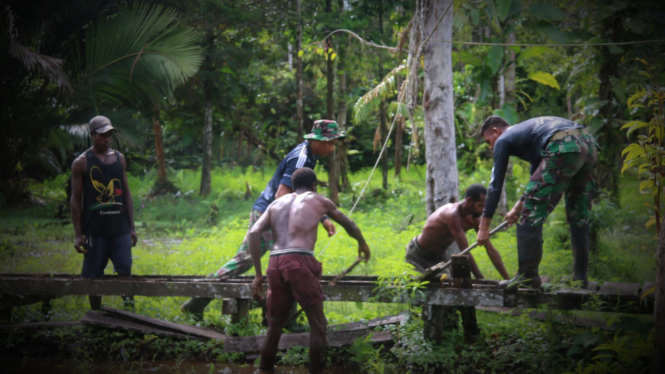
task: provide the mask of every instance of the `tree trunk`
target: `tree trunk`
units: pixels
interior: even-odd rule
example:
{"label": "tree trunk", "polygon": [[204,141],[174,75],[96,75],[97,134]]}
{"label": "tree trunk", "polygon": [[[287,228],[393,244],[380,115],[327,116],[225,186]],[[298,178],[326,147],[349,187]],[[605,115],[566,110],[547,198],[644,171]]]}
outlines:
{"label": "tree trunk", "polygon": [[[426,161],[427,165],[426,186],[426,207],[428,216],[442,205],[458,201],[458,176],[456,154],[454,116],[452,60],[452,52],[451,43],[441,41],[452,40],[452,30],[453,12],[451,4],[452,0],[421,0],[423,4],[423,42],[431,33],[431,40],[423,47],[424,59],[424,73],[425,85],[423,97],[423,104],[425,123]],[[442,22],[438,22],[443,15]]]}
{"label": "tree trunk", "polygon": [[211,191],[211,179],[212,157],[212,142],[213,136],[212,131],[213,115],[213,109],[212,102],[207,101],[204,114],[203,148],[203,156],[201,174],[200,196],[207,196]]}
{"label": "tree trunk", "polygon": [[[339,191],[339,182],[337,160],[337,152],[333,151],[328,157],[329,198],[337,205],[339,205],[339,199],[338,195]],[[327,83],[327,100],[326,98],[327,119],[334,120],[334,102],[333,98],[334,84],[334,68],[333,61],[331,58],[332,50],[326,50],[327,62],[327,69],[326,73]],[[331,0],[326,0],[326,13],[331,13]],[[329,38],[327,42],[330,49],[332,47],[332,42]]]}
{"label": "tree trunk", "polygon": [[212,141],[213,135],[212,131],[213,121],[214,84],[211,78],[214,68],[213,55],[215,48],[215,37],[213,27],[207,27],[205,31],[206,49],[204,64],[208,78],[204,78],[203,86],[205,107],[204,111],[203,132],[203,154],[201,174],[200,196],[207,196],[211,190],[212,147]]}
{"label": "tree trunk", "polygon": [[656,279],[656,289],[654,311],[655,334],[656,340],[656,366],[655,373],[661,372],[665,372],[665,225],[661,225],[658,242],[658,246],[656,256],[656,266],[657,270]]}
{"label": "tree trunk", "polygon": [[[337,113],[337,122],[340,129],[345,129],[346,125],[347,117],[346,90],[346,60],[345,47],[341,41],[338,46],[337,80],[338,88]],[[337,142],[337,163],[339,167],[339,177],[341,181],[341,191],[346,192],[350,187],[350,183],[348,177],[348,167],[347,150],[348,146],[345,138],[340,138]],[[343,11],[343,5],[339,8]]]}
{"label": "tree trunk", "polygon": [[155,148],[157,163],[157,172],[158,184],[164,186],[167,181],[166,177],[165,158],[164,152],[163,143],[162,129],[160,121],[160,109],[159,104],[155,103],[153,109],[153,129],[155,137]]}
{"label": "tree trunk", "polygon": [[[387,103],[382,100],[379,106],[380,124],[380,133],[381,143],[379,147],[380,150],[383,146],[383,145],[387,140],[388,130],[388,126]],[[382,182],[382,188],[386,190],[388,189],[388,167],[387,146],[386,150],[382,153],[381,158]]]}
{"label": "tree trunk", "polygon": [[297,99],[296,103],[297,125],[297,139],[298,143],[303,142],[304,128],[303,98],[303,85],[302,81],[303,69],[302,59],[298,52],[302,49],[302,31],[301,8],[301,0],[296,0],[297,12],[296,44],[295,48],[296,58],[296,79]]}
{"label": "tree trunk", "polygon": [[[620,156],[623,146],[621,142],[617,142],[616,139],[622,139],[623,134],[619,130],[619,125],[614,121],[615,109],[613,104],[614,96],[611,79],[617,77],[619,72],[619,62],[624,54],[612,54],[608,47],[600,47],[602,62],[599,72],[599,89],[598,98],[606,103],[600,109],[600,117],[604,120],[604,125],[596,134],[596,139],[601,149],[596,170],[597,179],[599,188],[611,192],[611,198],[617,204],[619,203],[618,188],[619,171],[621,168],[622,160]],[[618,41],[622,32],[622,18],[620,13],[617,13],[603,25],[603,37],[614,42]]]}

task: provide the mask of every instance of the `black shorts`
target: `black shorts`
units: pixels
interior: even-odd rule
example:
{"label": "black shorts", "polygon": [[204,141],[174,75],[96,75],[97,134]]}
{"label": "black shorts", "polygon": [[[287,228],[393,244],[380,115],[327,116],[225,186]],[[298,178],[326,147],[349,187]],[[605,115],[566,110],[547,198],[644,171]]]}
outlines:
{"label": "black shorts", "polygon": [[102,278],[109,259],[112,261],[116,273],[127,275],[131,274],[132,260],[131,250],[132,244],[131,234],[127,233],[113,238],[86,236],[86,241],[85,246],[88,252],[84,256],[83,264],[81,274],[81,278]]}

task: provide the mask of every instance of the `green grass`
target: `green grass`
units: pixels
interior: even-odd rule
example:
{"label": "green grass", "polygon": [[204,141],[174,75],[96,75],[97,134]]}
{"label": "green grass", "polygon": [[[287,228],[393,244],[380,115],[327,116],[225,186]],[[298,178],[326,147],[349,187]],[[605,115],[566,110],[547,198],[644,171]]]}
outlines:
{"label": "green grass", "polygon": [[[247,231],[248,217],[252,204],[271,176],[275,165],[267,165],[257,170],[236,168],[230,170],[214,169],[212,177],[212,193],[206,199],[197,195],[200,171],[182,170],[168,172],[181,192],[170,196],[149,197],[155,175],[149,173],[143,178],[128,176],[133,196],[139,245],[133,249],[133,274],[204,275],[216,270],[235,254]],[[0,211],[0,273],[79,273],[83,257],[73,249],[73,228],[66,218],[55,218],[63,210],[57,206],[65,200],[66,175],[31,187],[32,191],[48,203],[44,206],[25,206]],[[353,270],[353,275],[401,276],[414,273],[404,261],[404,248],[411,238],[419,233],[425,222],[424,167],[413,167],[396,179],[390,171],[388,190],[382,191],[380,170],[376,172],[364,196],[351,216],[361,229],[372,251],[372,261]],[[656,248],[655,228],[643,229],[649,213],[644,206],[647,198],[637,193],[638,181],[627,175],[621,182],[620,209],[605,199],[595,206],[595,222],[601,229],[599,250],[591,254],[590,277],[599,281],[642,282],[655,279],[654,255]],[[549,217],[544,230],[544,251],[540,272],[557,282],[572,272],[572,260],[563,203]],[[329,238],[321,226],[315,251],[327,274],[338,274],[356,259],[357,244],[343,230],[333,239]],[[408,305],[326,302],[325,309],[330,324],[361,320],[408,310]],[[179,322],[194,323],[178,311],[178,306],[187,298],[177,297],[136,297],[137,311],[148,316]],[[478,319],[488,335],[513,336],[513,344],[526,344],[514,335],[519,329],[525,337],[535,323],[479,312]],[[228,318],[220,315],[220,302],[215,301],[208,308],[204,323],[235,330],[244,335],[263,334],[258,310],[252,312],[250,323],[239,327],[230,326]],[[87,298],[70,296],[54,300],[52,320],[78,320],[88,309]],[[515,230],[512,228],[491,238],[501,255],[509,273],[514,274],[517,269]],[[340,209],[347,214],[363,188],[371,170],[363,170],[351,176],[351,191],[340,194]],[[528,178],[528,167],[516,162],[507,186],[509,205],[519,196]],[[487,184],[491,163],[478,161],[476,171],[460,177],[460,191],[473,183]],[[483,249],[475,249],[474,256],[485,278],[500,279]],[[40,320],[39,304],[14,309],[14,322]],[[122,303],[119,297],[104,297],[104,304],[120,308]],[[325,171],[320,168],[316,171],[322,181],[328,179]],[[245,200],[246,184],[251,186],[251,197]],[[475,231],[467,234],[470,243],[475,242]],[[458,352],[470,355],[456,343]],[[439,359],[445,361],[447,356],[439,351]],[[105,272],[110,275],[113,270],[110,263]],[[566,360],[561,367],[571,368]],[[319,192],[326,195],[328,190],[321,188]],[[262,265],[268,266],[266,256]]]}

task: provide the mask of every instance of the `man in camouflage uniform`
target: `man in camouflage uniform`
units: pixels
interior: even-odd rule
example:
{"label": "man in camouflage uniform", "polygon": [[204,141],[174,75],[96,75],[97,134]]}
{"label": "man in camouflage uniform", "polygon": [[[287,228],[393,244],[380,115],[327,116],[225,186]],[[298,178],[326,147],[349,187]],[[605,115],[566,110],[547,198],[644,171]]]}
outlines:
{"label": "man in camouflage uniform", "polygon": [[505,218],[510,224],[520,221],[517,227],[518,267],[517,276],[504,284],[510,288],[524,285],[538,289],[541,285],[538,267],[542,257],[542,225],[564,195],[566,204],[566,214],[569,224],[574,261],[573,268],[573,279],[581,281],[583,286],[587,285],[589,230],[589,217],[596,184],[593,172],[596,164],[598,147],[589,131],[577,123],[560,117],[539,117],[511,126],[501,117],[492,116],[485,121],[481,129],[481,134],[493,150],[494,165],[486,202],[477,238],[480,245],[489,241],[489,226],[500,197],[509,157],[516,156],[531,164],[531,177],[522,196]]}
{"label": "man in camouflage uniform", "polygon": [[[331,153],[334,149],[337,139],[345,136],[344,131],[340,131],[335,121],[322,119],[315,122],[311,133],[304,136],[306,140],[295,147],[280,163],[273,176],[254,204],[250,213],[249,230],[273,201],[284,195],[292,192],[291,175],[298,169],[304,167],[314,169],[319,156],[324,157]],[[208,275],[207,279],[227,279],[243,274],[253,267],[246,236],[235,256],[229,260],[218,270]],[[198,319],[202,318],[204,309],[213,299],[194,297],[180,306],[181,312],[190,312]],[[268,230],[260,234],[260,246],[262,255],[272,248],[273,244],[272,232]],[[320,221],[330,236],[335,235],[335,227],[326,215]]]}

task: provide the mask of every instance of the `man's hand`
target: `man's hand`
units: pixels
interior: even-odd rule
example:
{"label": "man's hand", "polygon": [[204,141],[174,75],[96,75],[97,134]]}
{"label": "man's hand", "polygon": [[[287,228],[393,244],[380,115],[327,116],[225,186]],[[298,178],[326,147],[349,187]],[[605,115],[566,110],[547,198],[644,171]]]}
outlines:
{"label": "man's hand", "polygon": [[481,217],[479,224],[479,226],[477,236],[477,241],[479,245],[486,246],[489,242],[489,229],[491,222],[492,219],[490,218],[485,217]]}
{"label": "man's hand", "polygon": [[85,245],[85,240],[83,236],[77,236],[75,240],[74,246],[76,251],[79,253],[83,253],[87,255],[88,251]]}
{"label": "man's hand", "polygon": [[364,259],[364,262],[367,262],[370,258],[370,250],[367,244],[363,243],[358,245],[358,257]]}
{"label": "man's hand", "polygon": [[138,238],[136,233],[135,230],[130,230],[131,239],[132,243],[132,247],[136,246],[137,242],[138,242]]}
{"label": "man's hand", "polygon": [[262,285],[264,280],[264,276],[258,275],[254,278],[252,285],[252,295],[253,299],[257,301],[261,301],[262,299],[261,292],[262,294],[263,289]]}
{"label": "man's hand", "polygon": [[325,219],[322,223],[322,224],[326,230],[329,236],[330,237],[332,237],[334,234],[335,236],[336,230],[335,225],[332,223],[330,219]]}
{"label": "man's hand", "polygon": [[523,203],[520,199],[518,201],[512,209],[506,214],[505,219],[505,220],[509,222],[509,227],[516,223],[519,219],[520,213],[522,212],[523,208]]}

